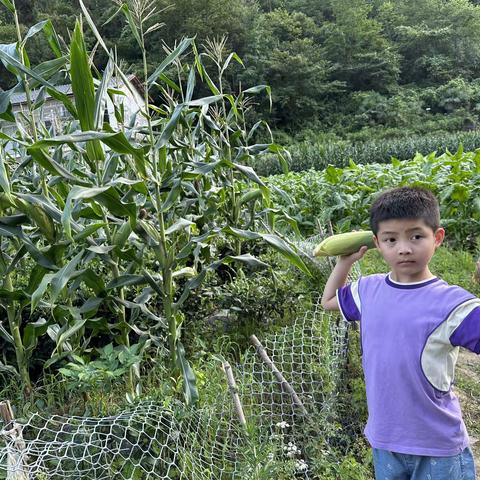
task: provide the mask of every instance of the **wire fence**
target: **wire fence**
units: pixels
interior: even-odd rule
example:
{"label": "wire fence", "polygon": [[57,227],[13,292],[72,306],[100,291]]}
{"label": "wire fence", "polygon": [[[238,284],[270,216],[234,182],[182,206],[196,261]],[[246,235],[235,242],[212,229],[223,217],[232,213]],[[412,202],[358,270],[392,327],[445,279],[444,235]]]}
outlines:
{"label": "wire fence", "polygon": [[[34,414],[25,422],[0,423],[0,435],[5,442],[0,451],[0,479],[17,480],[105,479],[130,480],[142,479],[205,480],[280,478],[317,479],[312,468],[309,450],[312,440],[327,447],[336,440],[335,429],[338,424],[339,385],[347,351],[349,326],[335,315],[323,311],[318,297],[313,307],[299,315],[290,325],[259,339],[255,335],[242,363],[235,366],[223,365],[231,373],[229,387],[220,392],[210,404],[193,409],[179,403],[168,406],[152,401],[143,401],[116,415],[101,418]],[[319,239],[315,237],[296,246],[309,253]],[[318,263],[319,268],[331,269],[331,264],[326,260]],[[359,272],[355,270],[352,277],[358,276]]]}

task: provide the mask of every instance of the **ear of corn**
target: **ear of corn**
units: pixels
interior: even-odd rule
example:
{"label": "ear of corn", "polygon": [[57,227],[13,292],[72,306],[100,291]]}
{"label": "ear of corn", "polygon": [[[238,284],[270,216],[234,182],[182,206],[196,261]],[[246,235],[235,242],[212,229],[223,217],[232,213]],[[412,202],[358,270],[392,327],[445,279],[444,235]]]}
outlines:
{"label": "ear of corn", "polygon": [[348,255],[358,251],[362,246],[366,246],[369,248],[374,248],[375,246],[373,239],[373,231],[355,231],[353,232],[344,233],[331,236],[325,239],[314,249],[313,254],[315,256],[327,256]]}

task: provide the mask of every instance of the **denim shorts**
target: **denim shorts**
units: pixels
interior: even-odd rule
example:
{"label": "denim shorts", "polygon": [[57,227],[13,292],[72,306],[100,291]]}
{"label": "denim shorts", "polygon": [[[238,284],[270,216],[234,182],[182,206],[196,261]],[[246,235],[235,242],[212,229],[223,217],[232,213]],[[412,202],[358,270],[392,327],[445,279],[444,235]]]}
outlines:
{"label": "denim shorts", "polygon": [[373,449],[373,461],[375,469],[375,480],[475,480],[475,465],[471,449],[468,447],[456,456],[443,457],[423,456],[397,453],[379,449]]}

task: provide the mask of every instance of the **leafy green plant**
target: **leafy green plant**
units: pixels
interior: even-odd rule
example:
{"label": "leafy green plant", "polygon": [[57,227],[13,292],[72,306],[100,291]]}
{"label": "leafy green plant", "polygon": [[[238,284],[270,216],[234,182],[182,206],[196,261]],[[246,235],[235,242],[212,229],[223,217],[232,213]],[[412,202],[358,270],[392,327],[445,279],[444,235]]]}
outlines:
{"label": "leafy green plant", "polygon": [[[269,190],[250,165],[258,155],[274,152],[285,166],[284,149],[273,143],[253,144],[253,135],[263,122],[248,127],[246,116],[253,96],[269,90],[266,85],[233,91],[224,79],[231,62],[243,63],[235,53],[226,54],[224,42],[211,43],[202,54],[188,37],[166,52],[165,60],[150,73],[144,37],[160,27],[155,21],[157,11],[146,2],[121,3],[118,13],[123,13],[144,57],[143,102],[139,102],[136,114],[127,119],[117,84],[131,91],[133,87],[99,33],[86,7],[81,3],[85,19],[109,61],[103,74],[93,68],[80,21],[76,23],[69,47],[61,45],[49,21],[38,24],[15,44],[0,47],[0,60],[17,75],[18,83],[9,91],[0,93],[0,114],[10,125],[11,134],[0,133],[0,209],[0,234],[3,243],[1,269],[4,280],[3,309],[8,312],[9,328],[0,330],[4,338],[15,350],[17,367],[25,386],[30,389],[29,354],[41,338],[48,334],[55,346],[44,366],[48,368],[82,353],[100,335],[128,349],[132,338],[151,339],[156,347],[163,348],[167,339],[172,377],[182,378],[186,401],[196,401],[195,377],[185,355],[181,339],[184,302],[203,281],[208,271],[216,271],[222,264],[261,265],[261,261],[241,250],[246,242],[262,241],[277,250],[308,275],[309,271],[292,246],[274,231],[280,212],[272,210]],[[39,119],[46,93],[61,102],[72,118],[56,136]],[[23,49],[30,36],[41,31],[45,33],[55,58],[32,68]],[[37,101],[27,104],[26,123],[11,114],[11,95],[27,91],[36,87]],[[134,396],[138,377],[132,368],[127,383],[130,396]],[[60,82],[70,82],[74,98],[73,102],[57,87]],[[14,283],[16,273],[26,264],[30,266],[23,284]],[[150,91],[156,90],[163,102],[155,106],[150,102]],[[199,82],[211,95],[198,98]],[[104,116],[106,104],[114,109],[114,115]],[[15,6],[8,1],[7,7],[16,16]]]}
{"label": "leafy green plant", "polygon": [[313,232],[318,221],[324,225],[331,221],[338,231],[348,231],[354,228],[368,229],[369,209],[375,194],[388,188],[404,185],[416,185],[431,189],[439,198],[442,224],[446,229],[448,244],[473,250],[477,246],[480,233],[480,211],[479,194],[480,152],[464,152],[462,146],[454,153],[447,152],[439,156],[434,153],[424,156],[418,153],[412,160],[402,162],[397,159],[392,159],[391,164],[374,164],[358,165],[353,162],[343,169],[330,165],[322,172],[290,173],[284,176],[271,177],[269,184],[277,187],[283,193],[275,195],[275,201],[284,205],[288,214],[307,232]]}
{"label": "leafy green plant", "polygon": [[127,347],[120,345],[114,347],[111,343],[97,350],[99,355],[97,359],[92,361],[87,361],[83,358],[77,355],[71,354],[72,361],[67,363],[64,367],[60,368],[59,372],[68,380],[67,384],[69,389],[85,393],[95,388],[110,389],[113,383],[123,378],[126,373],[133,367],[139,368],[142,358],[145,345],[137,344]]}

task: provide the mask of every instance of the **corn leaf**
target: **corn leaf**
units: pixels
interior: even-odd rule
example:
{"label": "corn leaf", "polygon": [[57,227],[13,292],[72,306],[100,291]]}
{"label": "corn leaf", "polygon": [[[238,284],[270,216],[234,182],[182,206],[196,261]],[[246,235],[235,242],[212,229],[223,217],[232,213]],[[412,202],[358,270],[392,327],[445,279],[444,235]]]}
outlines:
{"label": "corn leaf", "polygon": [[176,354],[177,364],[178,368],[181,370],[183,378],[183,389],[185,398],[187,405],[192,405],[197,402],[199,397],[198,392],[196,385],[196,378],[194,372],[186,358],[185,350],[181,342],[177,340],[176,350],[177,356]]}
{"label": "corn leaf", "polygon": [[66,233],[67,237],[73,240],[71,229],[72,213],[74,206],[74,201],[80,199],[86,199],[95,197],[102,193],[110,188],[110,186],[92,188],[86,187],[74,186],[69,193],[67,198],[65,202],[65,207],[63,212],[61,220]]}
{"label": "corn leaf", "polygon": [[294,265],[310,277],[313,276],[303,261],[300,257],[287,242],[278,236],[273,234],[267,234],[238,229],[230,226],[221,229],[226,233],[236,237],[248,240],[262,239],[291,262]]}
{"label": "corn leaf", "polygon": [[57,336],[56,343],[56,347],[55,351],[62,351],[64,343],[66,343],[68,339],[78,332],[81,328],[82,329],[87,320],[86,318],[82,319],[77,319],[72,326],[61,333]]}
{"label": "corn leaf", "polygon": [[106,101],[106,97],[108,89],[112,76],[114,68],[114,61],[110,58],[104,71],[101,83],[95,94],[94,126],[95,129],[100,129],[103,123],[104,112]]}
{"label": "corn leaf", "polygon": [[106,286],[106,290],[123,287],[125,286],[140,285],[148,283],[145,277],[142,275],[125,274],[118,277],[109,282]]}
{"label": "corn leaf", "polygon": [[127,19],[130,29],[133,34],[135,39],[140,47],[142,47],[142,42],[139,31],[138,30],[127,3],[124,3],[120,8],[123,13]]}
{"label": "corn leaf", "polygon": [[8,177],[7,171],[5,166],[4,159],[3,155],[0,155],[0,185],[5,193],[6,193],[7,197],[10,197],[11,190],[10,189],[10,181]]}
{"label": "corn leaf", "polygon": [[12,14],[15,13],[15,8],[13,4],[10,0],[0,0],[0,1]]}
{"label": "corn leaf", "polygon": [[147,84],[150,85],[155,82],[161,73],[173,62],[192,44],[194,38],[184,38],[180,43],[162,62],[157,68],[154,72],[147,80]]}
{"label": "corn leaf", "polygon": [[[70,50],[70,61],[71,65],[70,72],[73,93],[75,98],[75,103],[80,124],[83,131],[93,130],[95,127],[94,121],[95,107],[95,95],[93,77],[91,71],[90,66],[80,22],[77,20],[72,38]],[[92,170],[96,171],[95,163],[104,159],[104,152],[99,142],[96,140],[91,142],[87,143],[87,155],[89,159],[89,164]]]}
{"label": "corn leaf", "polygon": [[34,79],[38,81],[42,85],[52,88],[54,88],[54,86],[33,70],[22,64],[19,60],[18,54],[12,55],[12,48],[4,48],[15,46],[15,52],[16,50],[16,44],[12,44],[10,45],[0,45],[0,59],[7,69],[16,75],[21,72]]}
{"label": "corn leaf", "polygon": [[80,251],[76,256],[65,265],[62,269],[55,273],[51,280],[51,285],[52,289],[51,294],[51,302],[54,303],[63,289],[65,287],[72,276],[76,272],[76,268],[82,259],[84,252]]}
{"label": "corn leaf", "polygon": [[49,273],[44,275],[41,281],[38,286],[32,294],[31,297],[31,313],[33,313],[44,294],[48,286],[51,282],[55,274]]}

